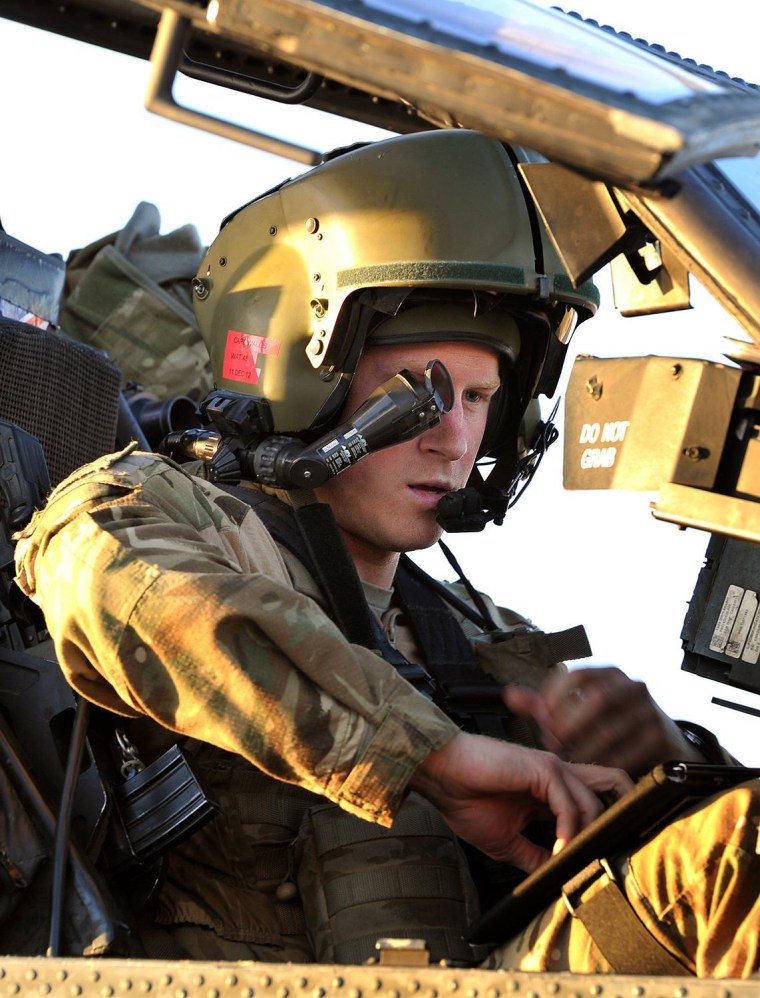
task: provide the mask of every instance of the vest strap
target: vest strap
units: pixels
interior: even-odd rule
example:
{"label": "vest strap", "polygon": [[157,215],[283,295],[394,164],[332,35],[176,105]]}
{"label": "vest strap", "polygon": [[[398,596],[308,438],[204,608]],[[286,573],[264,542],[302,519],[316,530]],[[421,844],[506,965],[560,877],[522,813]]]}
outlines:
{"label": "vest strap", "polygon": [[310,569],[314,572],[321,589],[329,603],[336,623],[349,641],[374,650],[377,646],[376,637],[360,580],[353,561],[338,534],[333,514],[329,506],[323,503],[312,503],[293,509],[293,514],[303,541],[311,556]]}

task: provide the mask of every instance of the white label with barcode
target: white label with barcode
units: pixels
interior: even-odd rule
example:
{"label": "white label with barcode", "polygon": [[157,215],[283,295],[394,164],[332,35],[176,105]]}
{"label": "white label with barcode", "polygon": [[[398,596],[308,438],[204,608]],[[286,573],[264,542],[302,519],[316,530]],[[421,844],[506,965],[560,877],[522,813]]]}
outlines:
{"label": "white label with barcode", "polygon": [[741,658],[744,661],[751,664],[757,664],[760,657],[760,608],[758,608],[755,613],[749,632]]}
{"label": "white label with barcode", "polygon": [[746,590],[742,598],[725,650],[726,655],[733,658],[739,658],[742,654],[743,649],[753,623],[758,608],[757,594],[750,590]]}
{"label": "white label with barcode", "polygon": [[726,646],[729,640],[745,591],[741,586],[729,585],[709,647],[711,651],[725,653]]}

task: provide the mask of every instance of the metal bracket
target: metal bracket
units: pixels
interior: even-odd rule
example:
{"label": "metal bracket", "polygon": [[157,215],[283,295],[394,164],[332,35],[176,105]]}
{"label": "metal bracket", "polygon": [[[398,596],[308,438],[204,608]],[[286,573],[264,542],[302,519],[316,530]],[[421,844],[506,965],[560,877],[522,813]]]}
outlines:
{"label": "metal bracket", "polygon": [[425,940],[412,938],[382,938],[377,940],[375,947],[378,955],[375,962],[382,966],[391,967],[425,967],[430,965],[430,954]]}
{"label": "metal bracket", "polygon": [[[151,72],[144,102],[147,110],[177,122],[184,124],[311,166],[316,165],[322,161],[321,153],[189,108],[176,102],[172,93],[174,80],[178,71],[183,71],[184,45],[191,25],[190,19],[181,15],[170,7],[162,12],[151,55]],[[303,99],[318,85],[316,79],[308,77],[300,86],[289,92],[292,103],[294,90]],[[191,75],[200,76],[197,65],[191,63],[184,68]],[[208,66],[203,76],[212,82],[220,82],[219,77],[212,81]],[[272,98],[271,86],[262,96]],[[281,95],[277,98],[281,100],[287,95]]]}

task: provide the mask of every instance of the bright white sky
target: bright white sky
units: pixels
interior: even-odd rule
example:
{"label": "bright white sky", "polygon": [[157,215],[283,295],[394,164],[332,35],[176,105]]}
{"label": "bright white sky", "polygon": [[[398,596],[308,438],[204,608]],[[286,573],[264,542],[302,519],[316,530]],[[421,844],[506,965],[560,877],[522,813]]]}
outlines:
{"label": "bright white sky", "polygon": [[[300,165],[151,116],[141,106],[148,73],[147,64],[0,20],[4,147],[0,215],[5,231],[43,251],[63,254],[124,226],[139,200],[151,201],[160,208],[163,232],[195,222],[205,243],[212,241],[222,217],[251,197],[303,169]],[[564,492],[561,481],[562,452],[559,442],[546,458],[538,478],[502,527],[449,542],[475,585],[551,630],[586,623],[597,663],[617,664],[633,677],[644,679],[665,711],[710,726],[745,763],[760,765],[757,718],[710,704],[712,695],[760,708],[760,697],[681,672],[680,629],[709,537],[695,530],[683,531],[650,518],[648,493]],[[563,6],[752,82],[760,82],[755,32],[747,0],[730,0],[699,10],[692,0],[580,0]],[[573,345],[580,352],[606,356],[657,354],[722,360],[722,335],[742,336],[738,328],[697,285],[694,289],[695,310],[674,315],[624,320],[615,312],[607,280],[601,277],[602,307],[599,317],[582,327]],[[324,149],[381,135],[377,131],[302,108],[285,108],[225,93],[212,99],[185,83],[174,90],[177,100],[254,126],[303,145]],[[424,563],[438,567],[438,555],[431,552]],[[482,4],[498,10],[499,0],[482,0]]]}

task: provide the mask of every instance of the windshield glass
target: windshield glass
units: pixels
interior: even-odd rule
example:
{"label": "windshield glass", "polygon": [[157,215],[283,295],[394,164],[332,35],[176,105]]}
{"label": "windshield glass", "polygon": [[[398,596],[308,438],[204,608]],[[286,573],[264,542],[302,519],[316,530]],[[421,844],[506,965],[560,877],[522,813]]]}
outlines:
{"label": "windshield glass", "polygon": [[445,0],[364,0],[365,7],[390,14],[412,24],[428,25],[461,41],[480,46],[490,46],[507,56],[528,61],[552,71],[561,69],[573,77],[646,102],[658,104],[680,99],[696,92],[719,93],[722,87],[704,78],[696,77],[674,64],[667,65],[643,49],[638,49],[609,33],[602,34],[596,29],[577,20],[569,21],[563,13],[537,7],[525,0],[468,0],[467,4]]}
{"label": "windshield glass", "polygon": [[724,175],[754,209],[760,217],[760,157],[743,157],[718,160],[716,165]]}

